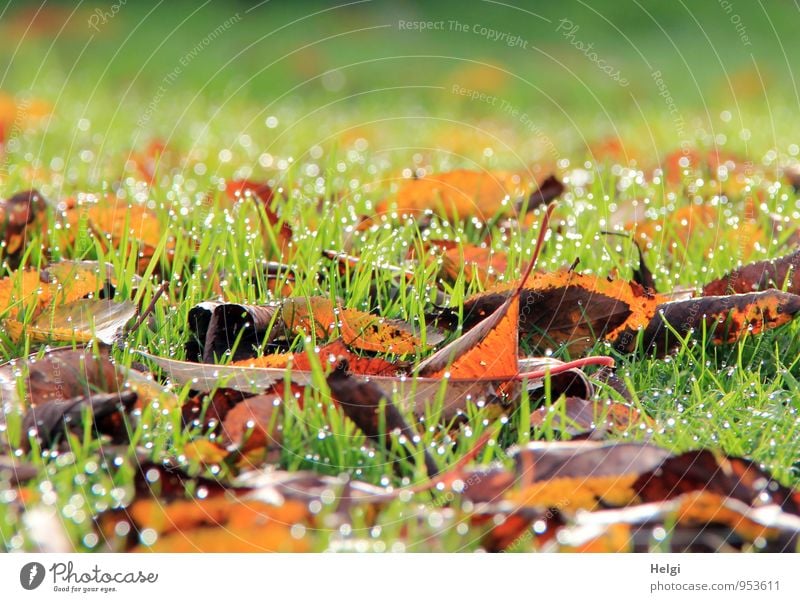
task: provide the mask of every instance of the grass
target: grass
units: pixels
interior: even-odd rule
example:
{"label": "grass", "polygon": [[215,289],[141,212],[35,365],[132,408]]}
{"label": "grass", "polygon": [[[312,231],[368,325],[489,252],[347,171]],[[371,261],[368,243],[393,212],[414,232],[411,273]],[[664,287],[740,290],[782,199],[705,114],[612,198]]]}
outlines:
{"label": "grass", "polygon": [[[798,128],[792,109],[795,97],[776,49],[789,22],[782,6],[770,13],[737,5],[758,45],[743,49],[725,14],[697,8],[696,38],[680,9],[651,12],[673,37],[659,38],[644,13],[634,22],[609,4],[603,13],[632,37],[631,45],[666,74],[693,148],[716,147],[751,158],[756,166],[749,183],[760,204],[756,224],[771,233],[770,214],[784,216],[787,227],[753,249],[738,229],[746,190],[720,197],[720,190],[687,174],[682,192],[641,176],[682,142],[673,114],[653,86],[645,64],[581,3],[563,9],[635,82],[631,92],[606,81],[553,30],[486,7],[420,9],[410,4],[408,13],[437,19],[440,14],[529,34],[556,59],[535,59],[483,39],[355,32],[356,28],[394,22],[399,18],[374,7],[333,10],[324,21],[311,8],[266,7],[225,31],[184,68],[149,115],[146,111],[166,73],[231,14],[217,4],[192,13],[160,6],[155,19],[143,7],[128,6],[91,39],[85,18],[73,17],[61,36],[27,36],[16,53],[6,41],[0,52],[10,65],[0,89],[50,102],[53,116],[25,123],[5,149],[2,196],[36,186],[53,202],[78,193],[114,191],[154,205],[163,233],[133,299],[147,306],[163,279],[169,283],[164,300],[155,306],[152,325],[138,329],[114,355],[122,366],[140,359],[133,350],[181,358],[189,308],[214,296],[208,273],[220,274],[227,300],[264,304],[274,298],[263,285],[263,262],[278,259],[275,240],[263,234],[264,211],[230,209],[220,198],[225,179],[249,177],[288,191],[279,211],[294,230],[291,261],[296,277],[292,295],[319,295],[424,326],[433,267],[405,260],[430,237],[477,243],[485,239],[511,256],[505,279],[512,279],[529,256],[538,229],[449,222],[435,217],[425,232],[416,221],[383,214],[373,229],[355,230],[358,222],[396,189],[402,170],[438,171],[456,168],[526,170],[536,163],[571,174],[573,182],[559,209],[559,227],[545,247],[539,267],[550,271],[579,259],[584,273],[630,275],[637,251],[623,240],[601,234],[636,202],[664,219],[662,235],[646,253],[660,289],[695,288],[744,262],[784,255],[798,215],[797,192],[774,176],[776,167],[796,161]],[[662,361],[639,354],[616,356],[622,375],[655,425],[619,436],[634,439],[649,438],[675,451],[704,447],[756,459],[787,485],[799,485],[800,326],[794,323],[730,346],[688,345]],[[201,433],[181,428],[179,410],[145,408],[132,426],[131,445],[108,456],[100,441],[89,436],[70,439],[71,453],[56,455],[35,448],[20,457],[40,470],[28,494],[56,512],[70,541],[80,550],[100,550],[120,544],[98,540],[92,517],[130,500],[137,445],[152,459],[175,458],[190,471],[203,471],[186,449]],[[394,456],[375,447],[331,406],[321,370],[303,410],[288,398],[280,467],[336,475],[344,472],[370,483],[395,486],[424,479],[424,467],[405,464],[400,477],[390,468]],[[479,548],[479,528],[454,522],[441,500],[423,495],[390,503],[370,529],[361,510],[352,517],[350,530],[314,533],[314,549],[453,551]],[[119,280],[118,297],[130,298],[139,250],[134,240],[110,250],[88,231],[84,219],[72,243],[65,232],[50,232],[52,259],[95,259],[112,263]],[[470,425],[452,445],[432,403],[421,438],[440,466],[452,465],[499,418],[489,409],[470,408]],[[672,232],[683,228],[670,219],[678,208],[702,201],[718,209],[718,228],[692,234],[686,245],[670,244]],[[449,93],[452,83],[478,88],[488,81],[508,103],[534,116],[539,135],[507,111]],[[0,541],[6,550],[30,549],[38,545],[26,520],[7,503],[0,504]],[[558,436],[551,428],[519,429],[531,408],[526,398],[517,412],[504,419],[502,444]],[[169,147],[149,187],[130,162],[155,137]],[[618,136],[635,162],[622,166],[594,160],[586,144]],[[342,275],[321,255],[325,249],[348,250],[364,260]],[[372,265],[399,264],[414,271],[411,289],[392,293],[390,272]],[[37,352],[39,346],[2,339],[1,358],[4,362]],[[481,287],[461,276],[454,285],[441,285],[457,305]],[[479,461],[513,465],[500,444],[483,451]],[[29,265],[47,262],[35,232],[28,246]],[[17,445],[21,436],[19,419],[9,414],[5,435]],[[712,47],[724,60],[681,63]],[[186,400],[187,388],[164,392],[164,403]],[[708,90],[682,85],[686,72],[709,85]],[[418,505],[441,510],[419,522]],[[0,500],[11,503],[19,493],[0,487]],[[0,19],[0,27],[12,29],[14,13]],[[574,184],[581,172],[593,175],[585,186]],[[556,24],[561,13],[549,6],[544,10]],[[455,57],[397,59],[406,54]],[[592,353],[613,353],[600,343]],[[315,343],[299,339],[296,348]]]}

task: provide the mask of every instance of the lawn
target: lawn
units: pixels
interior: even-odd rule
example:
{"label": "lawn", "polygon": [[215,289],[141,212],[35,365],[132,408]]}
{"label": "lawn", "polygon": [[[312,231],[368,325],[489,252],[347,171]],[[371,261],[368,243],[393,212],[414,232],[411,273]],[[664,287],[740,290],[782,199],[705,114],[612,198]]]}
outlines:
{"label": "lawn", "polygon": [[[788,174],[798,162],[800,135],[791,41],[798,10],[788,2],[673,4],[634,2],[547,3],[524,9],[491,2],[421,4],[377,2],[338,6],[325,3],[136,3],[73,7],[69,2],[0,8],[0,54],[6,67],[0,80],[0,199],[34,188],[47,200],[42,219],[27,228],[22,254],[12,262],[10,241],[3,245],[0,278],[20,279],[15,262],[34,270],[62,260],[100,261],[113,265],[117,296],[148,312],[110,348],[115,364],[157,374],[147,402],[126,416],[127,443],[111,443],[88,428],[49,447],[29,436],[8,392],[26,384],[2,382],[5,419],[0,422],[0,456],[35,469],[33,477],[13,486],[6,471],[0,481],[0,544],[7,551],[72,548],[82,551],[120,550],[157,541],[158,529],[147,529],[134,541],[113,513],[141,498],[135,484],[139,465],[171,465],[184,473],[228,485],[252,470],[308,471],[396,489],[429,481],[425,461],[371,440],[332,403],[324,364],[312,360],[312,385],[299,400],[286,387],[280,448],[226,456],[202,424],[183,424],[181,407],[199,397],[189,384],[165,383],[157,365],[141,354],[187,360],[190,309],[207,300],[262,306],[283,297],[324,297],[342,307],[406,321],[431,338],[437,288],[458,313],[465,300],[497,284],[514,282],[528,264],[544,219],[544,206],[518,216],[506,203],[498,214],[483,212],[480,197],[467,204],[468,215],[404,214],[391,204],[409,180],[460,169],[521,174],[523,182],[540,182],[552,172],[564,183],[536,269],[549,273],[574,264],[587,277],[632,279],[640,257],[629,237],[607,235],[611,231],[636,235],[659,292],[693,291],[747,263],[787,255],[796,249],[800,201]],[[751,459],[787,488],[800,485],[800,325],[795,321],[729,344],[713,344],[702,332],[661,358],[639,348],[622,353],[600,336],[577,355],[565,345],[537,345],[523,337],[520,352],[569,360],[582,356],[611,356],[641,418],[604,436],[610,441],[646,441],[679,453],[699,449]],[[329,502],[316,509],[312,526],[299,520],[286,538],[311,551],[471,551],[484,547],[487,528],[440,490],[400,495],[377,507],[355,505],[343,522]],[[565,407],[547,380],[543,392],[502,409],[465,402],[463,425],[439,420],[443,391],[420,417],[404,412],[420,433],[414,448],[427,451],[442,472],[462,461],[485,433],[494,435],[469,464],[514,469],[511,446],[570,438],[550,423],[528,427],[534,407]],[[446,240],[462,251],[483,243],[508,259],[492,283],[461,264],[445,279],[435,261],[422,260],[430,242]],[[0,360],[6,363],[59,346],[83,347],[80,341],[31,337],[32,310],[16,313],[24,334],[13,337],[6,321],[0,334]],[[275,193],[269,203],[231,201],[225,187],[239,180],[267,183]],[[88,209],[114,196],[149,213],[147,228],[136,213],[106,210],[99,218]],[[296,354],[322,344],[309,332],[285,343]],[[417,364],[432,353],[428,350],[378,356]],[[329,249],[360,258],[345,268],[324,254]],[[622,401],[609,387],[596,383],[598,399]],[[513,551],[538,549],[536,537],[522,538]],[[276,278],[267,278],[268,262],[284,263]],[[292,230],[285,241],[271,211]],[[189,483],[187,500],[206,485]],[[20,307],[0,307],[4,321]]]}

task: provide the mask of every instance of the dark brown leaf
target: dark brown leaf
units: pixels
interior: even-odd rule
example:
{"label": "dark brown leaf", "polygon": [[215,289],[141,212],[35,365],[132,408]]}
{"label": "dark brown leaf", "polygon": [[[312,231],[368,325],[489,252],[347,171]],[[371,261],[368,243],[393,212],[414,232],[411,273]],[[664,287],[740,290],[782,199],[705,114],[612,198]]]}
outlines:
{"label": "dark brown leaf", "polygon": [[[390,450],[391,446],[388,437],[396,433],[406,438],[410,444],[419,442],[419,436],[406,422],[404,418],[392,402],[377,385],[370,381],[359,380],[349,375],[347,361],[342,361],[327,379],[332,395],[347,416],[371,439],[378,442],[384,449]],[[427,450],[423,450],[423,457],[429,477],[438,473],[438,468]],[[405,446],[411,455],[412,450]]]}
{"label": "dark brown leaf", "polygon": [[44,237],[46,230],[45,226],[46,214],[46,202],[43,196],[35,189],[16,193],[8,199],[0,199],[0,235],[5,244],[4,252],[5,258],[11,269],[16,269],[19,265],[26,248],[28,241],[32,235],[37,233]]}
{"label": "dark brown leaf", "polygon": [[83,430],[83,413],[88,412],[91,416],[97,435],[111,437],[112,443],[121,443],[127,441],[127,434],[123,414],[130,410],[137,401],[136,393],[128,390],[118,393],[103,393],[63,400],[57,399],[32,407],[23,419],[23,430],[31,437],[35,437],[41,446],[46,448],[54,446],[69,431],[81,437]]}
{"label": "dark brown leaf", "polygon": [[549,203],[559,197],[564,192],[565,188],[564,184],[554,175],[549,175],[539,186],[539,188],[530,195],[527,207],[528,211],[531,211]]}
{"label": "dark brown leaf", "polygon": [[706,296],[716,296],[737,293],[750,293],[767,289],[774,288],[795,294],[800,294],[800,249],[790,254],[773,260],[761,261],[750,264],[737,269],[724,276],[705,285],[702,292]]}
{"label": "dark brown leaf", "polygon": [[705,327],[709,340],[717,344],[736,342],[748,334],[756,334],[788,323],[800,310],[800,296],[775,290],[755,293],[705,297],[666,303],[658,306],[658,311],[643,333],[643,345],[645,349],[658,353],[668,353],[680,343],[671,329],[682,339],[690,334],[701,338]]}

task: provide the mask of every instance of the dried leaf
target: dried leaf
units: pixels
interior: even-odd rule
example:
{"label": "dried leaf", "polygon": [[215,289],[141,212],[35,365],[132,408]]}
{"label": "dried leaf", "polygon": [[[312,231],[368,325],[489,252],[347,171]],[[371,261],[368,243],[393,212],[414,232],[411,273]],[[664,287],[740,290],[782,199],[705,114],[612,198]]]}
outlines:
{"label": "dried leaf", "polygon": [[[138,552],[301,552],[310,551],[306,539],[291,537],[291,525],[305,522],[310,518],[307,506],[298,502],[288,501],[278,506],[254,500],[230,499],[224,496],[201,500],[179,500],[166,505],[157,500],[144,500],[136,502],[126,511],[136,535],[147,529],[155,530],[157,537],[154,543],[134,545],[131,551]],[[113,538],[112,531],[107,536]]]}
{"label": "dried leaf", "polygon": [[283,302],[281,310],[282,319],[287,329],[298,334],[304,333],[313,334],[319,339],[328,340],[339,334],[346,345],[362,350],[400,355],[415,354],[423,351],[428,347],[416,335],[411,326],[399,320],[390,320],[352,309],[345,309],[336,306],[328,299],[320,297],[292,298]]}
{"label": "dried leaf", "polygon": [[705,285],[702,292],[706,296],[717,296],[738,293],[742,294],[774,288],[795,294],[800,294],[800,249],[790,254],[773,260],[761,261],[750,264],[737,269],[724,276]]}
{"label": "dried leaf", "polygon": [[[635,343],[635,333],[649,324],[662,297],[650,294],[640,285],[620,280],[612,280],[563,270],[552,273],[533,273],[526,281],[520,295],[519,329],[521,334],[533,347],[550,348],[555,344],[566,345],[572,354],[578,354],[590,348],[595,341],[605,339],[616,343],[618,347],[627,349]],[[512,285],[504,285],[467,299],[464,303],[464,327],[468,329],[494,311],[507,299]],[[445,309],[436,316],[452,322],[452,318]]]}
{"label": "dried leaf", "polygon": [[33,465],[21,462],[17,459],[10,456],[0,456],[0,483],[7,483],[12,486],[16,486],[27,481],[34,479],[40,471]]}
{"label": "dried leaf", "polygon": [[268,394],[251,397],[236,405],[226,413],[223,423],[223,432],[225,440],[239,451],[244,452],[263,447],[276,449],[280,446],[282,438],[280,430],[282,425],[281,419],[282,397],[274,394]]}
{"label": "dried leaf", "polygon": [[[442,420],[449,420],[463,412],[467,399],[477,404],[494,402],[506,394],[500,390],[507,386],[507,381],[490,378],[468,379],[448,379],[445,383],[443,379],[399,376],[371,376],[370,381],[378,385],[387,396],[391,396],[401,407],[402,411],[410,410],[422,416],[433,398],[443,397]],[[251,394],[261,393],[283,382],[288,375],[293,384],[302,387],[313,385],[312,372],[293,369],[287,373],[286,368],[266,368],[192,363],[155,356],[141,350],[139,354],[152,361],[163,369],[172,381],[181,384],[190,384],[194,390],[213,391],[220,387],[227,387]]]}
{"label": "dried leaf", "polygon": [[528,201],[527,209],[530,211],[548,204],[563,194],[565,187],[563,183],[554,175],[550,175],[541,183],[536,191],[532,192]]}
{"label": "dried leaf", "polygon": [[624,404],[607,401],[590,401],[577,397],[567,397],[551,406],[537,408],[531,415],[531,425],[540,427],[546,424],[554,429],[566,432],[572,436],[589,434],[593,436],[608,431],[625,431],[638,425],[642,419],[640,412],[634,408]]}
{"label": "dried leaf", "polygon": [[268,223],[264,227],[273,227],[278,226],[277,232],[273,231],[264,236],[264,241],[274,240],[274,245],[283,260],[287,254],[288,249],[293,237],[292,229],[286,222],[281,220],[272,208],[273,201],[275,197],[273,190],[269,185],[254,182],[247,180],[230,181],[226,187],[226,194],[231,201],[239,201],[250,198],[254,198],[260,201],[267,217]]}
{"label": "dried leaf", "polygon": [[23,310],[30,310],[35,318],[52,305],[59,305],[72,302],[96,293],[113,283],[113,279],[108,278],[103,267],[95,262],[62,262],[56,264],[52,264],[39,272],[33,271],[18,271],[0,280],[0,316],[4,313],[7,318],[17,319]]}
{"label": "dried leaf", "polygon": [[485,319],[469,331],[428,358],[417,366],[417,372],[422,375],[432,377],[443,377],[446,371],[450,377],[462,379],[491,377],[500,380],[512,380],[518,373],[518,343],[519,295],[513,294]]}
{"label": "dried leaf", "polygon": [[[527,183],[517,174],[498,172],[494,173],[463,170],[457,170],[449,172],[429,175],[404,182],[397,193],[396,210],[400,213],[421,214],[432,209],[441,215],[455,220],[473,217],[486,221],[502,213],[506,213],[515,206],[514,200],[526,194]],[[382,203],[377,210],[382,213],[389,210],[393,203]]]}
{"label": "dried leaf", "polygon": [[4,256],[11,269],[16,269],[19,265],[32,233],[39,233],[43,237],[46,233],[46,201],[37,190],[20,191],[7,199],[0,199],[0,237],[4,242]]}
{"label": "dried leaf", "polygon": [[[363,431],[366,436],[382,445],[384,449],[392,449],[387,436],[395,433],[404,437],[410,442],[419,441],[419,436],[407,423],[390,398],[386,396],[380,387],[368,380],[359,380],[349,375],[347,362],[343,360],[327,378],[327,383],[334,398],[347,416]],[[438,473],[438,467],[428,452],[423,448],[423,457],[429,477]],[[410,456],[414,451],[407,448]]]}
{"label": "dried leaf", "polygon": [[61,305],[55,306],[51,311],[41,314],[27,326],[13,319],[6,320],[4,324],[12,340],[19,341],[26,335],[34,342],[48,342],[53,341],[83,343],[96,339],[106,344],[112,344],[120,335],[124,327],[136,313],[136,306],[129,301],[115,302],[104,299],[80,299]]}
{"label": "dried leaf", "polygon": [[190,339],[186,345],[186,352],[189,359],[211,363],[228,353],[236,346],[232,357],[234,361],[251,358],[259,353],[267,343],[279,334],[279,330],[269,331],[279,306],[258,306],[210,302],[203,302],[193,307],[189,312],[188,320],[190,331]]}
{"label": "dried leaf", "polygon": [[[77,398],[87,398],[98,392],[116,392],[122,390],[123,378],[111,361],[108,350],[102,347],[99,353],[90,350],[62,348],[45,354],[41,359],[34,356],[6,364],[0,368],[0,393],[7,408],[37,406],[56,401],[62,401]],[[22,390],[18,385],[18,380],[23,385]]]}
{"label": "dried leaf", "polygon": [[699,298],[665,303],[658,306],[658,311],[645,330],[643,336],[643,348],[661,353],[667,353],[680,344],[672,330],[682,339],[690,334],[701,337],[704,331],[708,333],[708,338],[716,344],[733,343],[750,334],[756,334],[788,323],[800,310],[800,296],[775,290],[769,290],[757,293]]}
{"label": "dried leaf", "polygon": [[31,437],[35,437],[41,446],[46,448],[54,446],[67,432],[72,432],[80,437],[82,435],[83,417],[84,412],[89,412],[98,436],[105,435],[111,437],[113,443],[127,442],[127,432],[122,415],[133,407],[137,399],[136,394],[130,390],[118,393],[102,393],[63,400],[55,399],[43,404],[37,405],[29,409],[23,421],[23,430]]}

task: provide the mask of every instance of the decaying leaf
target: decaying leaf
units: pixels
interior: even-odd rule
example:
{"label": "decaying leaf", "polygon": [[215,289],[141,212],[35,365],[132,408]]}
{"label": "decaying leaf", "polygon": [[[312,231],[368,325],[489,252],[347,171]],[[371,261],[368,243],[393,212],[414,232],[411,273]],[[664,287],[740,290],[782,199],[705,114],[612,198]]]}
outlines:
{"label": "decaying leaf", "polygon": [[[191,336],[186,348],[188,357],[209,363],[233,351],[232,358],[236,362],[257,357],[268,345],[280,339],[288,342],[300,334],[314,335],[319,342],[334,340],[339,336],[346,346],[360,350],[399,355],[418,353],[428,348],[409,325],[399,320],[391,320],[353,309],[344,309],[321,297],[289,298],[272,305],[258,306],[208,302],[199,304],[190,310],[189,321]],[[289,356],[271,359],[267,357],[254,364],[275,367],[284,367]],[[431,340],[438,341],[436,333],[432,330]]]}
{"label": "decaying leaf", "polygon": [[234,361],[253,357],[270,340],[269,336],[278,336],[277,330],[274,334],[270,331],[278,306],[257,306],[210,302],[203,302],[190,309],[188,318],[190,331],[190,339],[187,343],[186,350],[189,359],[211,363],[236,347],[232,357]]}
{"label": "decaying leaf", "polygon": [[532,192],[528,201],[527,207],[528,211],[544,206],[561,196],[565,190],[564,184],[554,175],[550,175],[543,181],[539,184],[538,189]]}
{"label": "decaying leaf", "polygon": [[[386,396],[382,389],[369,380],[361,380],[348,375],[349,366],[343,360],[328,377],[327,382],[332,395],[347,416],[371,439],[376,441],[386,449],[391,449],[388,437],[394,433],[405,438],[407,442],[413,443],[419,440],[419,436],[407,423],[390,398]],[[438,467],[428,452],[423,448],[423,458],[429,477],[438,473]],[[406,450],[411,454],[413,450]]]}
{"label": "decaying leaf", "polygon": [[38,469],[33,465],[21,462],[9,456],[0,456],[0,484],[5,482],[12,486],[20,484],[33,479],[38,475]]}
{"label": "decaying leaf", "polygon": [[750,264],[737,269],[722,277],[707,284],[703,288],[703,294],[707,296],[717,296],[735,293],[744,294],[774,288],[795,294],[800,294],[800,249],[788,255],[773,260],[761,261]]}
{"label": "decaying leaf", "polygon": [[87,343],[94,338],[106,344],[112,344],[121,333],[124,327],[136,313],[136,307],[132,302],[124,301],[119,303],[105,299],[79,299],[69,303],[54,306],[52,310],[43,313],[27,325],[12,319],[5,320],[4,325],[12,340],[18,341],[27,335],[34,342],[64,342]]}
{"label": "decaying leaf", "polygon": [[329,340],[339,334],[346,345],[357,349],[399,355],[416,354],[426,349],[427,345],[420,340],[410,325],[398,320],[389,320],[364,312],[352,309],[345,309],[333,304],[329,299],[321,297],[292,298],[283,302],[281,308],[281,316],[287,330],[297,333],[314,334],[318,339]]}
{"label": "decaying leaf", "polygon": [[20,270],[0,280],[0,316],[17,319],[24,312],[30,312],[35,318],[51,306],[73,302],[88,296],[105,292],[115,283],[109,275],[106,267],[93,262],[74,262],[66,261],[50,265],[40,271],[28,270]]}
{"label": "decaying leaf", "polygon": [[229,411],[249,396],[234,389],[222,387],[217,387],[207,390],[214,392],[209,396],[202,391],[188,399],[181,408],[182,421],[185,427],[199,427],[204,430],[215,431],[222,425]]}
{"label": "decaying leaf", "polygon": [[284,260],[294,233],[285,220],[283,222],[272,208],[274,192],[269,185],[245,180],[238,180],[227,183],[226,192],[229,199],[236,202],[251,198],[254,198],[261,202],[268,223],[264,224],[265,230],[263,230],[265,243],[272,245],[281,255]]}
{"label": "decaying leaf", "polygon": [[[754,508],[736,500],[701,491],[681,495],[672,500],[580,514],[571,525],[558,531],[557,537],[543,546],[542,551],[555,550],[589,552],[646,552],[667,549],[674,552],[734,552],[749,546],[764,552],[788,552],[796,549],[800,532],[800,522],[796,516],[788,514],[773,505]],[[660,532],[664,534],[657,540],[653,535]]]}
{"label": "decaying leaf", "polygon": [[136,394],[130,390],[117,393],[101,393],[67,399],[53,399],[46,403],[34,406],[29,409],[23,421],[23,430],[31,437],[35,437],[42,447],[49,447],[55,444],[68,432],[72,432],[79,436],[83,433],[83,421],[84,413],[88,413],[98,435],[110,436],[112,443],[120,443],[128,441],[123,415],[134,406],[137,400]]}
{"label": "decaying leaf", "polygon": [[775,290],[768,290],[758,293],[738,294],[716,297],[703,297],[666,303],[659,305],[655,316],[644,331],[643,344],[645,349],[666,353],[679,344],[679,339],[690,335],[701,336],[705,332],[710,340],[716,343],[733,343],[750,334],[756,334],[788,323],[800,310],[800,296]]}
{"label": "decaying leaf", "polygon": [[[655,314],[658,302],[667,300],[648,292],[640,285],[622,280],[612,280],[563,270],[551,273],[534,273],[529,276],[520,294],[519,330],[526,341],[536,347],[543,348],[565,345],[573,355],[588,350],[597,340],[608,339],[627,349],[635,342],[635,333],[646,327]],[[511,292],[509,285],[504,285],[470,298],[464,302],[464,328],[470,328],[501,305]],[[452,323],[449,313],[445,310],[436,316]]]}
{"label": "decaying leaf", "polygon": [[43,196],[36,190],[27,190],[13,195],[7,199],[0,199],[0,236],[4,243],[3,255],[11,269],[16,269],[19,265],[30,238],[37,234],[43,237],[46,233],[46,202]]}
{"label": "decaying leaf", "polygon": [[608,401],[591,401],[578,397],[567,397],[548,407],[541,407],[531,413],[531,425],[539,427],[546,425],[550,428],[567,433],[574,437],[588,434],[591,438],[595,438],[607,431],[623,431],[635,427],[643,418],[638,410],[625,404]]}
{"label": "decaying leaf", "polygon": [[[128,520],[134,527],[134,535],[138,535],[147,528],[157,536],[146,543],[133,544],[130,551],[141,552],[308,552],[308,544],[301,538],[291,537],[291,526],[309,519],[309,512],[307,506],[298,502],[286,501],[279,506],[255,500],[230,500],[223,496],[203,500],[178,500],[166,505],[157,500],[144,500],[135,503],[126,510]],[[115,514],[113,524],[125,519]],[[107,535],[113,539],[113,530]]]}
{"label": "decaying leaf", "polygon": [[222,428],[225,440],[239,451],[244,452],[258,448],[278,448],[281,443],[281,413],[283,398],[274,394],[252,396],[232,407],[225,415]]}
{"label": "decaying leaf", "polygon": [[400,213],[421,214],[431,209],[452,219],[461,219],[473,216],[483,220],[487,220],[501,213],[508,212],[516,205],[515,200],[525,195],[529,184],[518,174],[499,172],[495,173],[464,170],[456,170],[450,172],[428,175],[415,179],[405,181],[397,193],[396,203],[388,202],[383,204],[378,208],[379,212],[385,212],[396,205],[396,210]]}
{"label": "decaying leaf", "polygon": [[55,401],[79,398],[88,398],[98,392],[118,392],[123,384],[123,378],[112,362],[107,348],[101,348],[98,354],[93,350],[63,348],[48,352],[41,358],[31,357],[11,362],[0,367],[0,393],[3,403],[7,410],[14,407],[34,407]]}

